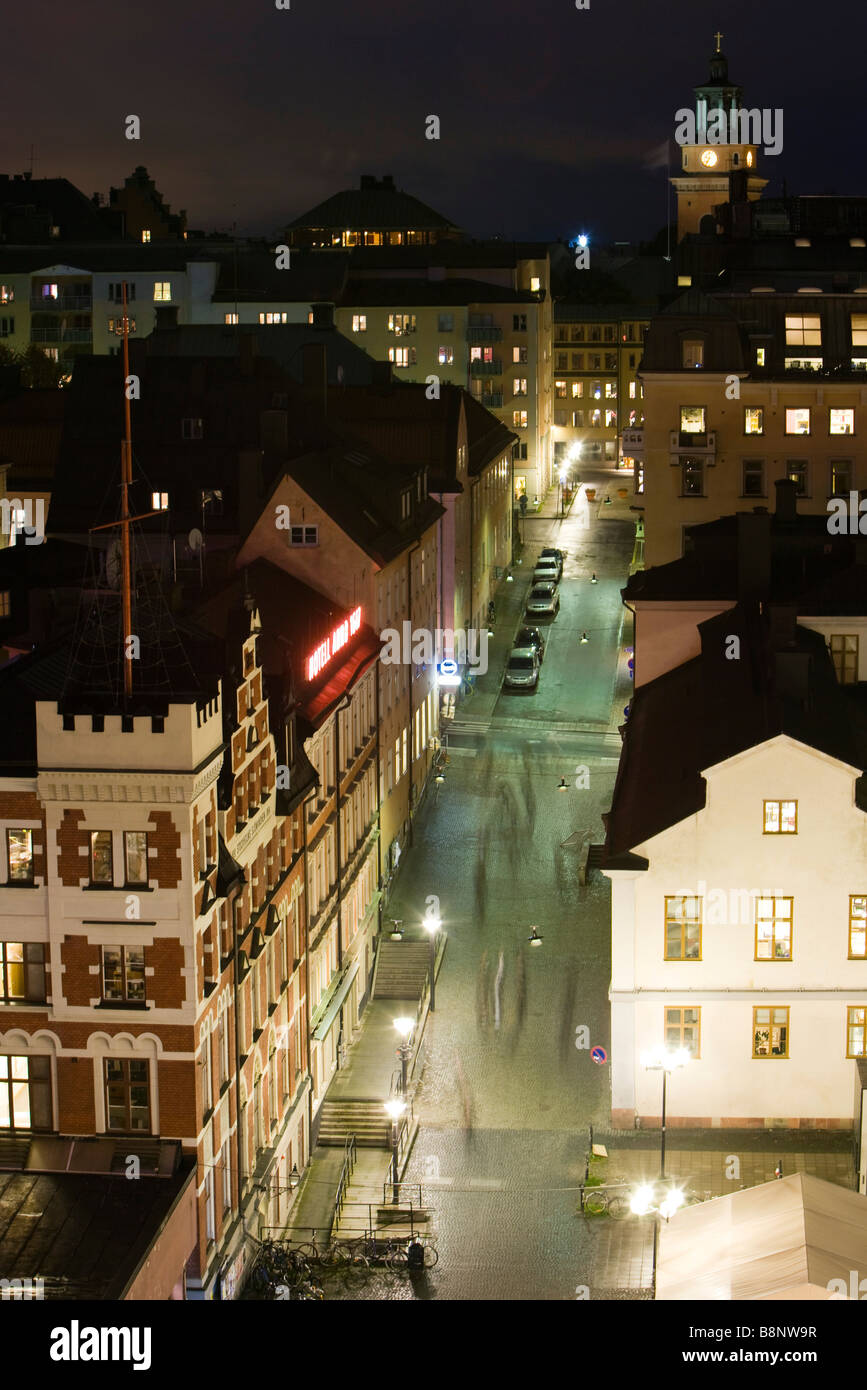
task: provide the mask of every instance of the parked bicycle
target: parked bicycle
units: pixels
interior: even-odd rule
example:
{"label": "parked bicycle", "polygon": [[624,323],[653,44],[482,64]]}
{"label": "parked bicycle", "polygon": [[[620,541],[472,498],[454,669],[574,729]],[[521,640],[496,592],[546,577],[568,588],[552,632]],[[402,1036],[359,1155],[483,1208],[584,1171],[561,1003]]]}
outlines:
{"label": "parked bicycle", "polygon": [[630,1200],[626,1183],[617,1182],[608,1185],[584,1189],[582,1209],[584,1214],[589,1216],[608,1215],[615,1219],[621,1219],[629,1215],[631,1211]]}

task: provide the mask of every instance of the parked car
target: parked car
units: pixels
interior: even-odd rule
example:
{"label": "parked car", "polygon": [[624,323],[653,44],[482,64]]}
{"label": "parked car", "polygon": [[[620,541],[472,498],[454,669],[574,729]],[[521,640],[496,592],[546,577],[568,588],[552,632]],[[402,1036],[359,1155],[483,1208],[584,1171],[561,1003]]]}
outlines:
{"label": "parked car", "polygon": [[557,548],[547,547],[541,551],[540,559],[548,556],[553,557],[562,565],[565,559],[565,552]]}
{"label": "parked car", "polygon": [[515,647],[533,647],[537,650],[540,666],[544,658],[545,642],[541,632],[536,626],[522,626],[518,631],[514,639]]}
{"label": "parked car", "polygon": [[541,560],[536,563],[533,573],[533,578],[534,582],[549,582],[558,583],[560,578],[561,571],[554,561]]}
{"label": "parked car", "polygon": [[555,616],[559,610],[560,600],[556,584],[552,582],[540,582],[533,585],[526,601],[525,610],[528,615]]}
{"label": "parked car", "polygon": [[505,671],[505,685],[514,688],[531,688],[537,685],[539,673],[539,662],[535,646],[515,647],[510,654]]}

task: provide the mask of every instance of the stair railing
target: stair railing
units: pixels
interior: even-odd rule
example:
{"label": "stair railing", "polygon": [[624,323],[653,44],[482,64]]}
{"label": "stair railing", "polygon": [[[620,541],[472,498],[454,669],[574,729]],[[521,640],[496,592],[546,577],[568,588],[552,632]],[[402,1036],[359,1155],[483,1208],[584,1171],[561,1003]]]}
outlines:
{"label": "stair railing", "polygon": [[338,1224],[357,1157],[357,1147],[355,1134],[346,1139],[344,1147],[344,1158],[332,1216],[332,1229]]}

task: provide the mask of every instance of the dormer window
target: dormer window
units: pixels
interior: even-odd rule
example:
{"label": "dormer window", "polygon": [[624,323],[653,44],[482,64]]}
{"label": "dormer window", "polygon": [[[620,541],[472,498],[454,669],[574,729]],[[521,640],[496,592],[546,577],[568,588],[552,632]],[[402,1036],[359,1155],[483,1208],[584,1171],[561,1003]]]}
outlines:
{"label": "dormer window", "polygon": [[687,369],[704,368],[704,341],[700,339],[685,339],[682,343],[682,366]]}
{"label": "dormer window", "polygon": [[409,519],[411,512],[411,494],[410,490],[406,490],[401,493],[401,519],[405,520]]}

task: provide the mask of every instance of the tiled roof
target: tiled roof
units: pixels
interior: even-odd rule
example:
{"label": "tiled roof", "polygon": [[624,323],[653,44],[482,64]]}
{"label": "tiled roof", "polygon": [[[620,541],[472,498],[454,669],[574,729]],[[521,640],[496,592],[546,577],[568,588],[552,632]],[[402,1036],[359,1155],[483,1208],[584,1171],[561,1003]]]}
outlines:
{"label": "tiled roof", "polygon": [[[867,708],[865,687],[839,687],[822,635],[795,626],[793,646],[772,645],[770,612],[760,615],[756,604],[743,604],[700,625],[701,654],[634,691],[611,808],[607,817],[606,862],[640,847],[650,839],[704,808],[706,797],[704,770],[783,734],[863,771],[867,766]],[[741,637],[741,660],[726,660],[726,643],[732,634]],[[798,662],[806,700],[798,699]]]}

